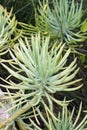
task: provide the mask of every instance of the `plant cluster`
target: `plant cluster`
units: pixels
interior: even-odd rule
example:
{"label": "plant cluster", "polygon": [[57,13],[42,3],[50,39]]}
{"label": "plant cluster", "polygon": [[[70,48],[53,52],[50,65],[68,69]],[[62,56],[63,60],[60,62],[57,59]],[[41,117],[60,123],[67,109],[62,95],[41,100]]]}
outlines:
{"label": "plant cluster", "polygon": [[[68,45],[68,50],[65,50],[67,44],[72,44],[86,40],[86,31],[84,31],[84,21],[82,25],[81,27],[82,9],[82,2],[80,6],[74,2],[74,0],[68,2],[68,0],[55,0],[51,4],[48,0],[44,1],[38,2],[38,6],[35,10],[35,26],[33,25],[22,23],[17,21],[11,10],[10,13],[0,5],[0,24],[1,22],[0,31],[0,64],[9,74],[6,79],[0,78],[1,81],[0,86],[0,130],[18,130],[16,129],[24,130],[85,130],[87,123],[87,115],[84,116],[81,122],[79,121],[80,115],[82,111],[82,101],[79,107],[78,113],[75,118],[74,115],[75,108],[73,108],[71,112],[68,110],[68,106],[72,100],[67,100],[65,96],[63,96],[63,100],[58,99],[55,97],[55,93],[59,94],[59,92],[71,92],[80,89],[83,85],[79,82],[83,79],[76,79],[76,76],[79,70],[77,63],[77,57],[69,64],[69,57],[71,53],[71,49]],[[8,54],[10,55],[10,59],[1,58],[4,57]],[[56,107],[62,109],[58,112],[55,111]],[[19,30],[17,25],[21,26],[21,29]],[[80,25],[82,31],[79,31]],[[44,124],[43,129],[42,124]]]}

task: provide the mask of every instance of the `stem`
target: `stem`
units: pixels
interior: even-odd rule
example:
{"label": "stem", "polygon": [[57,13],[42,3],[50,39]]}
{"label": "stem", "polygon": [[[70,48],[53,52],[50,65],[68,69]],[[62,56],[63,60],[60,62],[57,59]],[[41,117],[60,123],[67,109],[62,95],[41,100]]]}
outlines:
{"label": "stem", "polygon": [[20,120],[16,121],[18,126],[20,129],[21,130],[27,130],[27,128],[25,128],[24,124],[23,126],[23,122],[20,118]]}
{"label": "stem", "polygon": [[16,112],[10,117],[7,119],[9,120],[7,120],[1,124],[0,123],[0,128],[3,128],[6,124],[11,122],[17,118],[19,116],[25,112],[32,107],[28,102],[27,104],[26,104]]}
{"label": "stem", "polygon": [[10,117],[7,119],[9,120],[7,120],[1,124],[0,123],[0,128],[2,128],[6,125],[8,124],[6,123],[9,123],[13,121],[22,114],[31,108],[32,106],[37,104],[36,100],[36,98],[37,100],[36,95],[31,101],[27,103],[21,108],[17,111]]}

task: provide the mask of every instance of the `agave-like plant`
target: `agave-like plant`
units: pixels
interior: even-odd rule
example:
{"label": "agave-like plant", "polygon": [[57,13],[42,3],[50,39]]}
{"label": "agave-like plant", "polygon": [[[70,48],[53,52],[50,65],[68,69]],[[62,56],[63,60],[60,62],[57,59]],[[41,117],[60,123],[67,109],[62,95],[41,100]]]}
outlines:
{"label": "agave-like plant", "polygon": [[16,20],[15,16],[12,15],[12,10],[9,12],[8,13],[6,9],[4,9],[0,4],[0,53],[7,49],[10,45],[12,38],[13,40],[14,34],[15,33],[16,33],[17,20]]}
{"label": "agave-like plant", "polygon": [[34,33],[38,31],[39,30],[45,35],[49,35],[54,39],[59,40],[59,39],[68,43],[74,43],[83,41],[87,38],[86,37],[83,33],[81,33],[80,29],[81,23],[81,19],[83,15],[82,8],[82,3],[81,1],[80,5],[73,0],[72,1],[64,0],[53,0],[53,3],[50,7],[48,0],[42,1],[44,2],[39,2],[39,4],[37,8],[35,10],[35,27],[30,25],[22,24],[21,22],[21,24],[27,31],[24,32],[27,34],[30,32]]}
{"label": "agave-like plant", "polygon": [[[15,93],[10,93],[14,100],[13,103],[15,102],[16,106],[15,104],[11,109],[21,106],[19,110],[10,118],[10,121],[16,118],[33,106],[35,106],[41,103],[44,105],[47,103],[49,105],[46,105],[48,110],[52,117],[55,117],[52,113],[53,109],[53,102],[54,102],[62,106],[64,106],[63,102],[54,98],[53,94],[57,92],[64,91],[73,91],[78,89],[83,85],[75,86],[73,85],[77,83],[82,79],[77,79],[75,80],[74,78],[77,73],[79,69],[77,68],[76,61],[76,57],[75,59],[71,64],[67,66],[66,63],[67,63],[67,59],[70,53],[70,49],[68,49],[63,55],[62,51],[63,53],[64,44],[60,43],[58,46],[57,43],[54,43],[53,47],[49,49],[50,39],[49,37],[40,37],[40,33],[35,36],[31,36],[31,41],[28,41],[26,37],[25,40],[20,39],[18,44],[16,44],[12,50],[8,50],[13,60],[8,62],[10,66],[8,66],[3,63],[0,63],[9,71],[10,75],[9,78],[8,76],[9,81],[7,81],[3,79],[3,81],[5,81],[7,85],[0,84],[3,87],[9,89],[18,91]],[[9,79],[12,76],[17,79],[18,79],[19,83],[16,82]],[[10,97],[7,91],[7,98],[10,99]],[[64,104],[67,105],[67,104],[68,103]],[[72,85],[73,87],[70,86]]]}

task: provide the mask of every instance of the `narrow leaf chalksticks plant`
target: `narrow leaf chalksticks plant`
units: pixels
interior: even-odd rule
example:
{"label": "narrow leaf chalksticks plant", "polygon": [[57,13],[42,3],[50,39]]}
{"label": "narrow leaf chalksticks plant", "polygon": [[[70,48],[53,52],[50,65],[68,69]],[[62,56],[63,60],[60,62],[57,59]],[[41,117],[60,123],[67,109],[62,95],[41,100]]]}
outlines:
{"label": "narrow leaf chalksticks plant", "polygon": [[63,40],[61,41],[66,41],[67,43],[78,42],[83,41],[86,37],[82,36],[84,35],[79,31],[79,28],[81,24],[81,19],[83,14],[82,9],[82,1],[80,5],[73,0],[69,2],[68,0],[53,0],[53,5],[52,9],[49,5],[48,0],[45,1],[47,2],[43,2],[43,4],[40,3],[40,4],[38,8],[37,10],[36,8],[35,20],[36,18],[36,26],[38,26],[38,27],[44,34],[47,33],[51,35],[51,37],[53,37],[57,39],[57,38]]}
{"label": "narrow leaf chalksticks plant", "polygon": [[[6,122],[11,121],[18,117],[23,113],[33,106],[35,106],[39,104],[40,103],[44,104],[48,104],[47,110],[51,115],[53,117],[55,116],[52,114],[53,108],[53,102],[57,103],[57,104],[62,106],[67,105],[67,101],[64,105],[63,101],[57,100],[54,98],[53,94],[57,92],[64,91],[74,91],[82,87],[82,85],[75,87],[74,88],[74,84],[78,83],[81,79],[78,79],[74,80],[74,78],[77,73],[79,69],[77,68],[76,61],[76,57],[75,59],[70,65],[66,65],[68,57],[70,53],[70,49],[69,49],[64,53],[66,54],[61,53],[63,52],[64,44],[60,43],[61,44],[54,43],[52,48],[49,49],[50,39],[49,37],[40,37],[40,33],[35,36],[31,36],[31,40],[29,42],[26,37],[25,40],[20,39],[18,44],[14,45],[14,49],[9,50],[9,52],[13,60],[14,61],[9,62],[10,67],[4,64],[6,63],[0,63],[9,71],[10,75],[8,79],[9,81],[4,80],[6,83],[6,85],[0,84],[3,87],[13,90],[17,90],[17,92],[13,94],[14,93],[10,93],[10,97],[7,91],[7,97],[8,99],[13,98],[13,104],[17,104],[11,108],[11,110],[18,107],[16,106],[20,106],[20,109],[11,116]],[[20,81],[19,83],[13,82],[10,77],[12,76]],[[0,127],[0,129],[2,125],[1,123]]]}
{"label": "narrow leaf chalksticks plant", "polygon": [[39,0],[39,4],[35,10],[35,27],[31,25],[23,24],[25,23],[20,23],[20,25],[25,29],[24,34],[29,35],[27,34],[31,35],[31,33],[34,34],[39,31],[44,35],[50,35],[51,38],[55,40],[55,39],[58,40],[63,41],[69,44],[73,44],[74,43],[83,41],[87,38],[85,34],[80,31],[81,21],[83,14],[82,7],[82,3],[81,1],[80,5],[73,0],[72,1],[64,0],[53,0],[53,2],[51,6],[49,5],[49,1],[47,0],[43,0],[43,2],[40,2]]}
{"label": "narrow leaf chalksticks plant", "polygon": [[[78,113],[76,117],[72,117],[74,116],[75,109],[76,110],[74,106],[73,109],[71,112],[66,108],[68,107],[63,107],[62,109],[62,113],[58,113],[58,120],[56,120],[52,118],[51,119],[49,115],[46,110],[45,108],[46,114],[47,119],[44,118],[42,114],[39,110],[38,108],[37,111],[38,111],[41,118],[45,124],[47,129],[48,130],[87,130],[85,129],[87,122],[87,115],[85,115],[85,117],[81,120],[83,121],[80,121],[80,117],[82,106],[82,101],[80,104]],[[38,126],[34,123],[32,119],[30,119],[30,120],[36,129],[37,130],[42,130],[41,128],[37,128],[40,126]]]}
{"label": "narrow leaf chalksticks plant", "polygon": [[10,47],[11,46],[11,42],[16,39],[17,39],[17,38],[19,34],[16,32],[18,32],[17,29],[17,21],[14,15],[12,15],[12,10],[9,12],[8,13],[6,9],[4,9],[0,4],[0,54],[4,52],[3,51],[7,50],[9,46]]}

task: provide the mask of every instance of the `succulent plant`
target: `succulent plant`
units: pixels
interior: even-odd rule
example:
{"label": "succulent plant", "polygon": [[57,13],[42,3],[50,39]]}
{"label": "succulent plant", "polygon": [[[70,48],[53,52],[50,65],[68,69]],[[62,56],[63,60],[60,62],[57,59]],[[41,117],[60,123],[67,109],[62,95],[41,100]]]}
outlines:
{"label": "succulent plant", "polygon": [[79,111],[77,116],[75,120],[73,117],[75,109],[76,108],[73,109],[71,113],[70,114],[68,110],[67,112],[67,108],[63,108],[62,113],[62,114],[61,118],[59,114],[60,121],[58,122],[56,121],[51,121],[50,124],[52,122],[52,126],[51,124],[52,130],[83,130],[87,123],[87,115],[85,116],[81,122],[79,122],[79,120],[81,112],[81,107],[82,107],[80,103]]}
{"label": "succulent plant", "polygon": [[7,49],[10,45],[10,44],[13,39],[12,37],[14,37],[14,33],[16,32],[17,20],[16,22],[15,16],[12,15],[12,10],[9,12],[8,13],[6,9],[4,9],[0,4],[0,53]]}
{"label": "succulent plant", "polygon": [[51,38],[57,40],[64,41],[69,44],[75,43],[78,42],[84,41],[86,38],[85,34],[80,31],[81,21],[81,19],[83,15],[82,7],[82,3],[81,1],[80,5],[73,0],[72,1],[64,0],[53,0],[53,3],[50,7],[48,0],[42,1],[44,2],[39,2],[39,4],[37,8],[35,8],[35,28],[34,26],[21,23],[21,26],[26,29],[25,30],[26,35],[33,33],[40,31],[43,35],[50,35]]}
{"label": "succulent plant", "polygon": [[[75,59],[70,65],[66,65],[67,61],[67,59],[70,53],[70,49],[68,49],[63,55],[64,51],[63,53],[64,44],[60,43],[58,46],[57,43],[54,43],[53,47],[49,49],[50,39],[49,37],[40,37],[40,34],[35,35],[37,36],[32,36],[30,41],[28,41],[26,37],[25,40],[19,39],[19,43],[14,46],[14,49],[9,50],[9,52],[13,60],[9,61],[9,66],[8,66],[3,63],[0,63],[9,71],[10,75],[9,78],[8,76],[9,81],[7,81],[3,79],[3,81],[5,81],[7,85],[0,84],[3,87],[13,90],[17,90],[17,92],[15,93],[10,93],[11,96],[7,96],[8,99],[13,98],[13,106],[11,109],[15,108],[19,106],[19,111],[17,111],[16,116],[14,115],[14,118],[16,118],[33,106],[35,106],[42,102],[43,105],[48,104],[47,108],[51,115],[52,116],[54,117],[52,113],[53,107],[53,102],[54,102],[62,106],[64,106],[63,102],[54,98],[53,94],[57,92],[64,91],[74,91],[82,87],[82,85],[75,86],[73,85],[77,83],[82,79],[77,79],[75,80],[74,78],[77,73],[79,69],[77,68],[76,61],[76,57]],[[17,79],[18,79],[18,83],[10,79],[11,75],[12,76]],[[9,95],[8,91],[6,95]]]}
{"label": "succulent plant", "polygon": [[70,1],[66,0],[54,0],[53,3],[53,8],[50,7],[47,0],[45,4],[45,2],[43,2],[43,6],[40,2],[40,7],[38,7],[35,17],[36,19],[36,26],[38,26],[42,33],[43,31],[44,35],[46,33],[50,34],[51,36],[55,38],[60,38],[63,42],[63,40],[67,42],[78,42],[84,40],[84,38],[83,34],[80,33],[79,28],[81,24],[82,12],[83,14],[82,9],[82,1],[80,5],[78,3],[76,4],[74,0]]}
{"label": "succulent plant", "polygon": [[[58,117],[57,120],[56,120],[52,118],[50,118],[50,117],[46,110],[44,111],[46,111],[47,119],[44,118],[42,114],[39,110],[38,108],[39,114],[40,117],[41,115],[41,118],[45,124],[46,126],[46,130],[86,130],[87,119],[87,115],[86,114],[82,120],[81,122],[80,120],[80,116],[82,108],[82,102],[79,107],[79,110],[77,115],[74,115],[75,110],[76,110],[74,106],[73,109],[71,112],[66,108],[68,107],[63,107],[62,109],[62,113],[58,113]],[[38,126],[40,125],[36,125],[30,118],[30,120],[32,124],[33,126],[34,124],[35,130],[43,130]]]}

